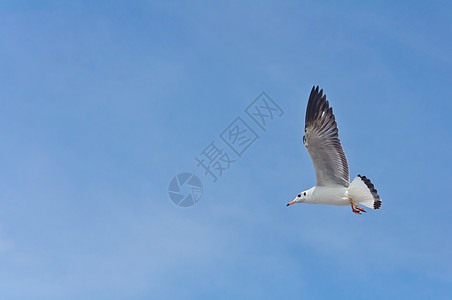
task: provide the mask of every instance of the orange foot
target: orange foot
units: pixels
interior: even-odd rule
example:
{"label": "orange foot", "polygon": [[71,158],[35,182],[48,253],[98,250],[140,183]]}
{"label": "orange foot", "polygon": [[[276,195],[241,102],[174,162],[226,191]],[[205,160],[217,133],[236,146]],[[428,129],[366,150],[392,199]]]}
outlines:
{"label": "orange foot", "polygon": [[355,209],[353,205],[351,204],[352,211],[356,214],[361,214],[361,212],[360,211]]}
{"label": "orange foot", "polygon": [[367,212],[364,209],[356,205],[356,203],[351,199],[353,198],[350,198],[352,211],[357,214],[361,214],[361,212]]}

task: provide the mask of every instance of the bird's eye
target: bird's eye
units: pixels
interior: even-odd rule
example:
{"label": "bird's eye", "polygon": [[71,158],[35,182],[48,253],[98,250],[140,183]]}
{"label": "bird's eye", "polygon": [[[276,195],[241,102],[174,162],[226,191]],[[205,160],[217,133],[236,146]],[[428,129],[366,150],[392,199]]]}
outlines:
{"label": "bird's eye", "polygon": [[306,192],[304,192],[304,196],[306,196]]}
{"label": "bird's eye", "polygon": [[298,194],[298,197],[301,197],[301,194]]}

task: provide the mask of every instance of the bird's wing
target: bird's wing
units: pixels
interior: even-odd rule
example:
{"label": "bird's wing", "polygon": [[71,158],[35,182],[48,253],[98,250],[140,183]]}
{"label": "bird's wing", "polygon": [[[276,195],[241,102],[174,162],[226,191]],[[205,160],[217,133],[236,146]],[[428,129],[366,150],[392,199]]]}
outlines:
{"label": "bird's wing", "polygon": [[307,107],[305,125],[305,134],[303,141],[310,155],[315,169],[316,177],[316,185],[323,186],[330,184],[339,184],[349,187],[349,172],[347,160],[339,139],[337,125],[333,111],[326,99],[326,95],[322,95],[323,91],[317,86],[312,88]]}

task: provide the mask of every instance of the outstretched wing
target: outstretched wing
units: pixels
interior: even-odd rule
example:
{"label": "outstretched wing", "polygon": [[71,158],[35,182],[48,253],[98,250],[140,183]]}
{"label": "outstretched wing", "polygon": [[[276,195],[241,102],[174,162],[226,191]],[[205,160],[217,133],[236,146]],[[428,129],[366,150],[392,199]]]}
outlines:
{"label": "outstretched wing", "polygon": [[347,160],[338,136],[338,130],[333,111],[326,99],[326,95],[322,95],[323,91],[317,86],[312,88],[307,107],[305,125],[305,134],[303,141],[310,155],[315,169],[316,177],[316,185],[323,186],[330,184],[339,184],[349,187],[349,172]]}

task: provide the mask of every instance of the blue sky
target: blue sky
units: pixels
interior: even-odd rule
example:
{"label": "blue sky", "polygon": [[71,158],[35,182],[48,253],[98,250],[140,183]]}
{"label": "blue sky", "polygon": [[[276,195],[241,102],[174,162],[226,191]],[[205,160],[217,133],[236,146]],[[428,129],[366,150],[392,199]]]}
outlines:
{"label": "blue sky", "polygon": [[[4,1],[0,3],[0,135],[1,139],[0,206],[0,299],[300,299],[327,298],[343,299],[422,298],[449,299],[452,292],[452,228],[450,192],[452,135],[451,131],[452,42],[451,3],[444,1],[369,2],[267,1],[196,2],[100,1],[68,2],[54,1]],[[338,122],[340,138],[348,158],[351,177],[364,173],[374,182],[383,200],[382,208],[357,217],[350,208],[315,205],[285,206],[297,193],[315,185],[314,169],[302,141],[305,108],[311,87],[318,84],[325,90]],[[263,90],[285,111],[283,116],[272,121],[256,142],[213,184],[197,166],[194,158],[212,141],[220,143],[219,134],[238,116],[246,118],[245,109]],[[168,199],[168,182],[180,172],[196,172],[206,188],[200,201],[192,208],[179,208]]]}

